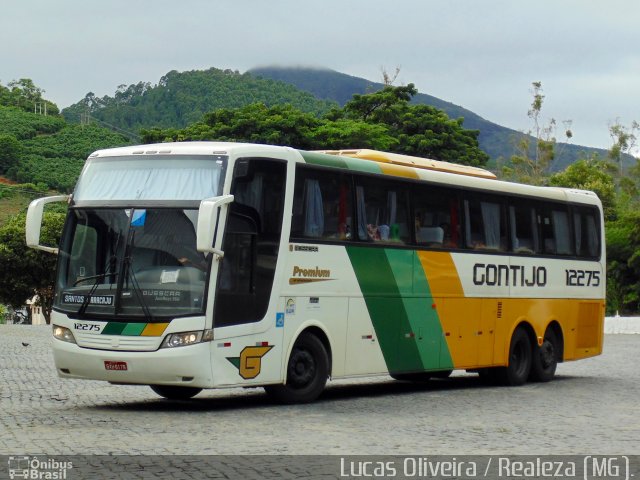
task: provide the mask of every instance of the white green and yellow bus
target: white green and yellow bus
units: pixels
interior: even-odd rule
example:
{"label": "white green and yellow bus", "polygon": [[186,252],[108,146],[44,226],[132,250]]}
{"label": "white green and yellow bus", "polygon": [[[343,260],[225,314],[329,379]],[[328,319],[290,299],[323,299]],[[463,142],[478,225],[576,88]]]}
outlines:
{"label": "white green and yellow bus", "polygon": [[[487,379],[509,385],[552,380],[559,362],[594,356],[602,352],[605,293],[605,251],[601,202],[593,192],[530,186],[500,181],[487,170],[368,150],[310,152],[284,147],[232,143],[192,142],[125,147],[98,151],[89,156],[72,195],[37,199],[28,207],[26,244],[59,254],[52,316],[54,361],[61,378],[102,380],[116,384],[145,384],[166,398],[190,398],[206,388],[261,386],[282,402],[309,402],[320,396],[328,379],[383,375],[406,381],[448,376],[456,368],[478,373]],[[40,245],[39,234],[44,205],[54,201],[68,201],[68,214],[59,246]]]}

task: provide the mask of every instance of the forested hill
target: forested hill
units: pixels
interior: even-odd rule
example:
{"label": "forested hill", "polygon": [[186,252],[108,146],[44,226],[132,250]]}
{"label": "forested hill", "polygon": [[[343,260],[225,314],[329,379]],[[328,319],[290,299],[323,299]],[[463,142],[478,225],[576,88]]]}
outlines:
{"label": "forested hill", "polygon": [[[16,107],[0,105],[0,175],[8,180],[22,184],[27,183],[44,191],[51,189],[66,192],[71,190],[83,165],[84,161],[91,152],[100,148],[124,145],[130,143],[128,139],[108,129],[93,125],[82,126],[69,124],[59,115],[36,114]],[[0,188],[0,198],[7,194],[7,186]]]}
{"label": "forested hill", "polygon": [[[248,72],[259,77],[272,79],[288,83],[300,89],[311,93],[320,99],[338,102],[341,106],[351,99],[354,94],[362,94],[381,89],[383,84],[348,75],[328,69],[293,67],[289,68],[279,67],[263,67],[253,69]],[[471,111],[459,106],[424,93],[419,93],[413,97],[413,102],[430,105],[442,110],[452,119],[464,118],[464,128],[480,131],[479,140],[480,147],[495,160],[499,158],[509,159],[514,153],[514,145],[523,134],[515,130],[498,125],[483,118]],[[551,167],[554,171],[562,170],[579,158],[584,158],[595,152],[604,158],[608,153],[604,150],[569,144],[558,149],[560,153]],[[522,105],[524,112],[528,105]]]}
{"label": "forested hill", "polygon": [[161,78],[157,85],[141,82],[129,86],[121,85],[113,96],[98,97],[90,91],[81,101],[61,111],[67,121],[79,123],[86,114],[103,122],[125,130],[136,132],[141,128],[159,127],[164,128],[181,128],[201,120],[204,114],[223,108],[239,108],[252,103],[262,103],[268,106],[287,103],[307,113],[322,114],[334,106],[335,102],[318,99],[313,95],[289,84],[255,76],[247,73],[241,74],[237,71],[211,68],[203,71],[170,72]]}
{"label": "forested hill", "polygon": [[[138,134],[140,129],[158,128],[183,128],[201,120],[205,114],[223,108],[240,108],[253,103],[261,103],[269,107],[281,104],[289,104],[303,112],[321,115],[337,104],[344,105],[355,94],[370,93],[381,89],[383,84],[325,69],[268,67],[254,69],[242,74],[237,71],[215,69],[182,72],[172,71],[163,76],[156,85],[145,82],[119,87],[113,96],[98,97],[90,91],[81,101],[61,111],[66,120],[77,124],[88,116],[118,130]],[[444,111],[451,119],[464,118],[464,128],[479,131],[479,147],[490,155],[494,163],[499,158],[508,160],[515,153],[515,146],[522,133],[493,123],[462,107],[423,93],[419,93],[412,98],[414,103],[426,104]],[[550,169],[554,171],[562,170],[579,158],[585,158],[594,153],[606,158],[606,151],[574,145],[562,145]],[[528,105],[522,105],[524,112]]]}

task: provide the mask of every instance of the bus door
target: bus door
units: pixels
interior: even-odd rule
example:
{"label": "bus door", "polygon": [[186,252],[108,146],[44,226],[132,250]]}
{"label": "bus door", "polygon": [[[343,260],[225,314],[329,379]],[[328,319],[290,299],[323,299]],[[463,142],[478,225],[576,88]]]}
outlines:
{"label": "bus door", "polygon": [[214,328],[259,322],[266,316],[273,285],[282,228],[286,174],[286,162],[261,158],[238,159],[235,166],[233,180],[230,193],[234,195],[234,200],[230,206],[223,242],[224,257],[221,261],[214,307]]}

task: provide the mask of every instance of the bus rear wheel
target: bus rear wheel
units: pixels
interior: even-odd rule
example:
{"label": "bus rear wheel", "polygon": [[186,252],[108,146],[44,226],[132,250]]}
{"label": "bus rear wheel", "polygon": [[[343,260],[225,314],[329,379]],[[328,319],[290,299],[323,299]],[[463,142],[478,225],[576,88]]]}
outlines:
{"label": "bus rear wheel", "polygon": [[527,380],[530,374],[532,366],[532,350],[531,341],[527,333],[524,328],[517,328],[512,337],[510,345],[508,361],[508,366],[499,368],[495,373],[500,383],[509,386],[516,386],[523,385]]}
{"label": "bus rear wheel", "polygon": [[559,341],[556,334],[552,329],[548,329],[545,333],[542,345],[535,348],[533,353],[532,366],[530,376],[530,380],[540,382],[547,382],[553,379],[557,366],[559,353],[561,349]]}
{"label": "bus rear wheel", "polygon": [[193,397],[202,391],[202,388],[192,387],[169,386],[163,385],[150,385],[150,387],[154,392],[163,397],[167,399],[174,400],[187,400]]}
{"label": "bus rear wheel", "polygon": [[299,403],[307,403],[317,399],[325,387],[329,373],[329,357],[323,344],[316,335],[309,333],[304,333],[296,340],[287,364],[287,380],[285,384],[265,386],[265,391],[279,402],[288,404]]}

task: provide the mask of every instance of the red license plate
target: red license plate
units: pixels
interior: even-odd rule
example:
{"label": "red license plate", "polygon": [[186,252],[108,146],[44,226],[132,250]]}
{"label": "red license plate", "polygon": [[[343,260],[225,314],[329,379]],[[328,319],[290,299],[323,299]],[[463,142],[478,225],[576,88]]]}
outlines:
{"label": "red license plate", "polygon": [[105,369],[107,370],[111,370],[124,371],[128,370],[127,363],[123,361],[104,361]]}

